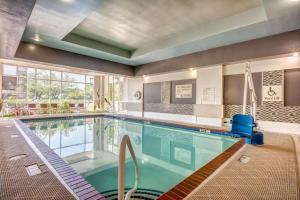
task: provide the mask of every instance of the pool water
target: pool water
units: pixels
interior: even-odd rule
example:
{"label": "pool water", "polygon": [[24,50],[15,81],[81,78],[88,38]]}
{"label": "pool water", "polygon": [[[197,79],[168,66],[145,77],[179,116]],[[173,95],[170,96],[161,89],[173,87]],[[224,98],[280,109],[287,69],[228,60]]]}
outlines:
{"label": "pool water", "polygon": [[[142,190],[150,191],[157,196],[167,191],[224,151],[239,140],[238,139],[226,136],[208,134],[197,131],[135,121],[123,120],[101,116],[101,117],[68,118],[62,119],[42,119],[25,121],[31,130],[63,159],[67,162],[101,193],[108,196],[117,191],[118,169],[118,158],[119,148],[123,135],[127,134],[129,136],[138,161],[140,179],[138,187]],[[127,151],[125,186],[127,188],[132,188],[134,184],[134,165],[129,153]]]}

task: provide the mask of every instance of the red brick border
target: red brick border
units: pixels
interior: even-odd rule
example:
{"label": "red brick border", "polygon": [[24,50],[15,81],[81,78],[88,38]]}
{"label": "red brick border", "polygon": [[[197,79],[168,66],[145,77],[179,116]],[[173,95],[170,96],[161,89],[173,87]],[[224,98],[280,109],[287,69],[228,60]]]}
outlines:
{"label": "red brick border", "polygon": [[176,200],[185,198],[187,196],[195,189],[207,178],[214,172],[224,163],[245,144],[245,143],[244,139],[240,139],[240,140],[211,161],[201,168],[196,171],[191,175],[178,184],[158,198],[158,200]]}

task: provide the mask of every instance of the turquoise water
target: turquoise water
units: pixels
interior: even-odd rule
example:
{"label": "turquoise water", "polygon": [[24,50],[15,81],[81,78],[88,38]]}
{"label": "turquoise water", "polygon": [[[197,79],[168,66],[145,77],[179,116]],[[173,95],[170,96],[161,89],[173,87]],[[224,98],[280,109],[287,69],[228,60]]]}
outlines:
{"label": "turquoise water", "polygon": [[[147,123],[137,122],[101,117],[87,118],[32,120],[26,122],[30,129],[53,150],[83,176],[100,192],[104,192],[117,189],[118,165],[118,159],[119,145],[124,134],[129,135],[138,161],[140,176],[139,188],[158,191],[162,193],[167,191],[188,176],[224,151],[238,140],[230,137],[202,133],[195,131]],[[128,152],[127,153],[125,185],[128,188],[132,188],[134,184],[134,168],[132,160]]]}

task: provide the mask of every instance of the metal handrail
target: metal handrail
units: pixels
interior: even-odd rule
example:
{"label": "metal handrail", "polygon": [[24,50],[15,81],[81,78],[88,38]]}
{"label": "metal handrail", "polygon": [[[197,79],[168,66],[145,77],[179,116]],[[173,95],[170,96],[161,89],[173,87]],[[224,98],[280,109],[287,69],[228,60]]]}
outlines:
{"label": "metal handrail", "polygon": [[131,143],[130,139],[128,135],[124,135],[121,142],[119,152],[119,159],[118,178],[118,200],[124,200],[124,189],[125,169],[126,149],[126,145],[128,148],[134,163],[135,171],[135,183],[133,188],[127,192],[126,197],[125,195],[125,200],[129,200],[132,194],[137,190],[139,179],[139,171],[137,162],[135,154],[133,149]]}

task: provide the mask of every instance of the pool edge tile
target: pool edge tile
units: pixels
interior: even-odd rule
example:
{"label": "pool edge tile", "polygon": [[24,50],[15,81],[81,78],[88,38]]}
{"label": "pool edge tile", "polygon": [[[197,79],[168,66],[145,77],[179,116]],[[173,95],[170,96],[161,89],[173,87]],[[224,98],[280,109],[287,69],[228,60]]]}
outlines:
{"label": "pool edge tile", "polygon": [[[161,195],[158,199],[158,200],[177,199],[176,196],[180,199],[182,199],[186,197],[203,182],[211,175],[223,164],[240,149],[244,146],[245,142],[244,139],[240,139],[239,141],[234,144],[222,153],[215,158],[199,169],[175,186],[168,191]],[[186,189],[191,191],[187,194],[180,189],[182,187]],[[217,164],[217,166],[214,165]]]}

